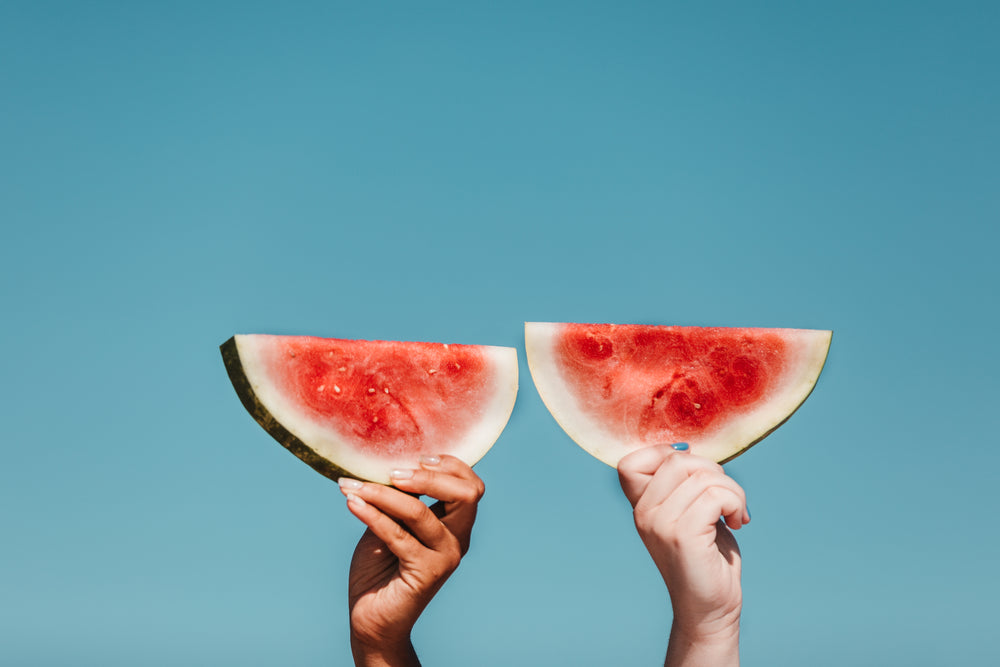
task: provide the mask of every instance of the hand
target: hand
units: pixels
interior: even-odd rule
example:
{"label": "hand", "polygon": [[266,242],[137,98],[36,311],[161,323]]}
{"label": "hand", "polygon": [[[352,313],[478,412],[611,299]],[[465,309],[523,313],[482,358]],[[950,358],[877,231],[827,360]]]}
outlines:
{"label": "hand", "polygon": [[[422,457],[418,470],[393,471],[392,482],[396,488],[349,479],[340,480],[341,491],[346,495],[348,509],[368,527],[355,549],[350,571],[349,598],[352,649],[357,665],[420,665],[410,641],[411,630],[420,614],[457,566],[468,549],[478,503],[485,490],[484,484],[467,464],[452,456]],[[431,507],[410,494],[424,494],[440,500]]]}
{"label": "hand", "polygon": [[[688,453],[685,446],[658,445],[633,452],[620,461],[618,468],[621,485],[633,508],[637,530],[667,585],[674,613],[667,664],[738,664],[738,632],[742,605],[740,552],[730,529],[738,529],[750,521],[743,489],[725,473],[720,465]],[[711,661],[703,650],[707,648],[713,650]],[[691,657],[701,650],[700,658]]]}

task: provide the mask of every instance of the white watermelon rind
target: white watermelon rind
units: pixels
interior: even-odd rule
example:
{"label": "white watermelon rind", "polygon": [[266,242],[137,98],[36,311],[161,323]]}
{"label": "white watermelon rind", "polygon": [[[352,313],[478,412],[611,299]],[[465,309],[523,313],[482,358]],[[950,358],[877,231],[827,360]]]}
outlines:
{"label": "white watermelon rind", "polygon": [[[417,468],[419,463],[416,457],[376,457],[358,452],[349,439],[319,425],[301,408],[282,394],[268,375],[264,352],[276,337],[262,334],[234,335],[220,347],[228,375],[243,405],[259,425],[288,450],[319,473],[333,480],[348,477],[389,485],[391,470],[398,468]],[[456,442],[440,443],[440,453],[453,455],[471,466],[478,462],[498,440],[512,413],[518,389],[518,366],[516,349],[496,346],[473,346],[481,351],[493,370],[492,399],[482,412],[475,426]]]}
{"label": "white watermelon rind", "polygon": [[[832,331],[800,329],[769,329],[781,334],[786,343],[792,343],[792,352],[786,359],[786,371],[783,376],[784,383],[775,388],[770,398],[753,410],[733,418],[722,428],[703,438],[686,438],[692,453],[723,463],[732,460],[762,440],[785,422],[806,400],[814,388],[826,361],[832,339]],[[562,377],[554,349],[557,336],[566,324],[546,322],[525,322],[525,348],[528,365],[535,386],[543,402],[556,421],[572,440],[596,458],[614,468],[626,454],[653,443],[644,442],[637,436],[624,439],[610,430],[580,407],[571,388]]]}

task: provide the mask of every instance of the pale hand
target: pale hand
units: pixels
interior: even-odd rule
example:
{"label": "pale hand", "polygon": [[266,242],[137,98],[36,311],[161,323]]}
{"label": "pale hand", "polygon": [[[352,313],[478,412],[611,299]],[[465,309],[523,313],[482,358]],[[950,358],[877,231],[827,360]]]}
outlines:
{"label": "pale hand", "polygon": [[738,665],[739,620],[742,608],[740,551],[730,529],[738,529],[750,521],[744,490],[715,463],[666,444],[634,451],[620,461],[618,468],[621,485],[633,507],[636,529],[667,585],[674,614],[667,665]]}

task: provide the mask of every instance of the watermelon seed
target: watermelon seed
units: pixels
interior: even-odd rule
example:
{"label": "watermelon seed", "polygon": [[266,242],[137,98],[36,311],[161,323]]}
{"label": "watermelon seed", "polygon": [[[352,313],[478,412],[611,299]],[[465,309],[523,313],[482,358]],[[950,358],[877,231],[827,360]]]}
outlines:
{"label": "watermelon seed", "polygon": [[384,389],[384,393],[389,394],[390,392],[389,388],[387,387],[385,388]]}
{"label": "watermelon seed", "polygon": [[369,388],[368,391],[369,394],[373,394],[375,393],[375,389],[373,388]]}
{"label": "watermelon seed", "polygon": [[319,387],[318,385],[317,391],[321,392],[324,391],[325,387],[325,385],[320,385]]}
{"label": "watermelon seed", "polygon": [[695,403],[693,404],[696,409],[700,409],[702,407],[700,403]]}
{"label": "watermelon seed", "polygon": [[341,391],[340,387],[336,385],[334,385],[334,389],[335,393],[340,393]]}
{"label": "watermelon seed", "polygon": [[454,364],[456,369],[456,370],[460,370],[461,368],[460,364],[456,363]]}
{"label": "watermelon seed", "polygon": [[435,374],[437,371],[434,369],[430,369],[426,371],[428,372],[427,373],[431,375]]}
{"label": "watermelon seed", "polygon": [[348,369],[347,368],[342,366],[343,367],[338,368],[338,371],[343,372],[344,372]]}
{"label": "watermelon seed", "polygon": [[373,423],[377,423],[378,421],[378,417],[376,416],[377,417],[373,417]]}

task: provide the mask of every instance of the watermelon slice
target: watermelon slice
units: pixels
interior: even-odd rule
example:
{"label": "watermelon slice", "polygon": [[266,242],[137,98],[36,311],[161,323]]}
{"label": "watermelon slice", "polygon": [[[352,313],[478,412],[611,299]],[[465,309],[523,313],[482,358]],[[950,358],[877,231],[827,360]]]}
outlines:
{"label": "watermelon slice", "polygon": [[830,331],[785,329],[717,328],[597,324],[525,323],[526,356],[534,383],[545,405],[569,436],[593,456],[612,466],[632,450],[660,443],[687,442],[696,454],[722,462],[730,460],[767,436],[788,419],[810,394],[825,363],[832,336]]}
{"label": "watermelon slice", "polygon": [[227,372],[244,406],[263,428],[289,450],[320,473],[335,480],[343,475],[388,484],[391,469],[417,467],[420,455],[451,454],[472,465],[484,456],[500,435],[511,415],[518,387],[516,350],[512,348],[432,343],[348,340],[290,336],[236,335],[220,346]]}

